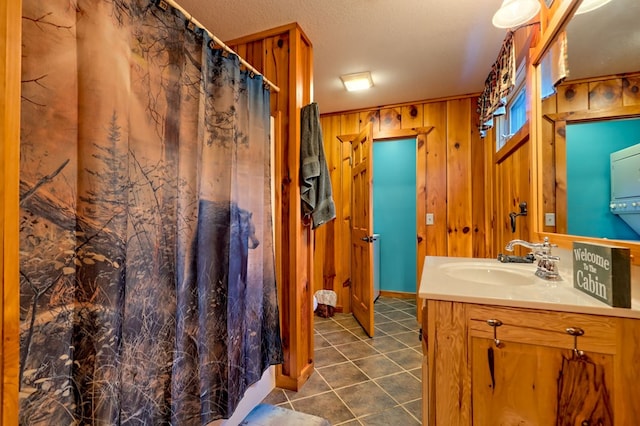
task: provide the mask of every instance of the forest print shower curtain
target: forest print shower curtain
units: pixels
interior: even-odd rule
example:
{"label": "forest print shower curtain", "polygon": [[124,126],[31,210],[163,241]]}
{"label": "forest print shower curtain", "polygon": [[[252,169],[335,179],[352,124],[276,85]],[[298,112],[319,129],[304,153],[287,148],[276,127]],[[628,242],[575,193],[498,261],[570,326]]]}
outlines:
{"label": "forest print shower curtain", "polygon": [[257,381],[269,365],[282,362],[275,285],[269,179],[269,96],[261,78],[241,71],[237,57],[212,47],[208,35],[188,22],[177,9],[145,0],[24,0],[21,150],[21,235],[20,422],[25,425],[117,424],[130,425],[197,425],[230,416],[249,385]]}

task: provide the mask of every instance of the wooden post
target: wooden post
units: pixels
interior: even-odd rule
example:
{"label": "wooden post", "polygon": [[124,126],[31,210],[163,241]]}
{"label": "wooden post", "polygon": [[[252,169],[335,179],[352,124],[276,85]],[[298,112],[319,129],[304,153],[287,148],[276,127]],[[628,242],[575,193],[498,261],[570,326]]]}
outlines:
{"label": "wooden post", "polygon": [[282,130],[280,140],[276,144],[276,176],[273,177],[276,183],[276,198],[281,204],[274,209],[276,215],[276,270],[281,318],[281,327],[285,357],[285,363],[277,367],[276,384],[280,387],[297,390],[305,383],[313,370],[313,319],[312,315],[313,235],[311,228],[302,222],[299,176],[300,129],[300,109],[312,101],[312,71],[313,59],[311,43],[296,23],[225,42],[280,88],[280,92],[271,94],[271,114],[280,113]]}
{"label": "wooden post", "polygon": [[9,425],[18,424],[18,381],[19,359],[19,280],[18,276],[19,260],[19,232],[18,228],[19,208],[19,171],[20,119],[21,23],[22,4],[21,0],[11,0],[0,3],[0,60],[0,91],[2,98],[0,105],[0,130],[2,134],[0,138],[0,270],[2,277],[2,297],[0,301],[0,312],[2,316],[2,348],[0,354],[2,373],[2,382],[0,386],[0,394],[2,398],[1,418],[3,424]]}

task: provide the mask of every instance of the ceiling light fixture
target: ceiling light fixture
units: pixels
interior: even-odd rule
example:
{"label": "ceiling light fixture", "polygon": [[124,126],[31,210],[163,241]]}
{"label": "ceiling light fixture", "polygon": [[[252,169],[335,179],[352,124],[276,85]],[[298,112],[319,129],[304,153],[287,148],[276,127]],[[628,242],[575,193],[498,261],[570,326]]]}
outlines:
{"label": "ceiling light fixture", "polygon": [[585,13],[590,12],[610,2],[612,0],[583,0],[575,13],[577,15]]}
{"label": "ceiling light fixture", "polygon": [[493,17],[492,22],[495,27],[502,28],[513,28],[525,23],[537,15],[540,9],[540,4],[539,0],[504,0],[501,6]]}
{"label": "ceiling light fixture", "polygon": [[373,82],[369,71],[357,73],[352,74],[344,75],[340,77],[347,91],[353,91],[369,89],[373,86]]}

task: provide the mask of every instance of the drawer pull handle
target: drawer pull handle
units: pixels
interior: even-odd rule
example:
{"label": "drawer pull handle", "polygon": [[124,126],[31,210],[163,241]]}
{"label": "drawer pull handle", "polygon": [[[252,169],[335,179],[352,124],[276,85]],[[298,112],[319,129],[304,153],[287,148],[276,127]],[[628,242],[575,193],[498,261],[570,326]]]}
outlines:
{"label": "drawer pull handle", "polygon": [[494,335],[494,343],[497,348],[499,348],[501,344],[501,342],[497,337],[497,327],[499,327],[504,323],[498,319],[489,319],[486,321],[489,326],[493,327]]}
{"label": "drawer pull handle", "polygon": [[577,341],[578,337],[583,336],[584,334],[584,330],[580,328],[576,327],[568,327],[570,328],[566,328],[566,333],[574,337],[574,345],[573,352],[575,357],[580,358],[584,355],[584,351],[578,349]]}

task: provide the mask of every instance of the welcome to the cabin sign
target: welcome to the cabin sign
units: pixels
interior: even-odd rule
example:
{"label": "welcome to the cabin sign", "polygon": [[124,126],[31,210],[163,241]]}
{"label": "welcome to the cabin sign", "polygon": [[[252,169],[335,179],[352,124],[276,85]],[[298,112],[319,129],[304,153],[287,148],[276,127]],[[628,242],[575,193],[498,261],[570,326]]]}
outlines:
{"label": "welcome to the cabin sign", "polygon": [[574,287],[597,299],[614,307],[631,308],[630,264],[630,253],[628,248],[624,247],[582,242],[573,242],[573,283]]}

